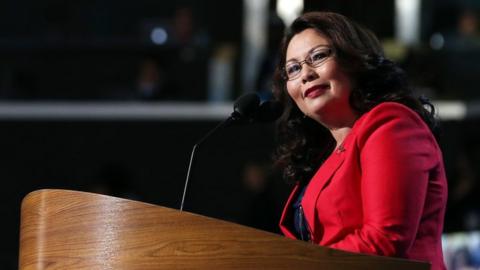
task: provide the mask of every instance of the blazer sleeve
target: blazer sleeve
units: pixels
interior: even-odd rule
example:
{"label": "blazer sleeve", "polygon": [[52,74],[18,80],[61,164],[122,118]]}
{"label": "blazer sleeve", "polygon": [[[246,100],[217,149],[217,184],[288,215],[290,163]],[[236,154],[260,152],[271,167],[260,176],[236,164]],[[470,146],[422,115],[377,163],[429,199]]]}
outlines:
{"label": "blazer sleeve", "polygon": [[415,112],[403,105],[392,103],[380,104],[367,114],[358,130],[356,143],[360,150],[361,180],[361,190],[363,213],[363,219],[362,226],[347,233],[343,239],[331,245],[331,247],[356,252],[375,254],[387,256],[402,256],[409,248],[415,239],[425,204],[430,171],[437,165],[441,153],[433,136],[428,127]]}

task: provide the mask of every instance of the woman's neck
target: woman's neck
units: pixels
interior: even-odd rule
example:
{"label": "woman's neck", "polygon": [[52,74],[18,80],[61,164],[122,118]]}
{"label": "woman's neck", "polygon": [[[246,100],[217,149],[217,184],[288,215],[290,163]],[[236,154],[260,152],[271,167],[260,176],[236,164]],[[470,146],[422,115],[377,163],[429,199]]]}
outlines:
{"label": "woman's neck", "polygon": [[332,135],[336,142],[336,147],[340,146],[343,142],[345,138],[350,132],[353,126],[358,118],[358,116],[352,112],[351,114],[345,115],[342,118],[336,117],[333,119],[321,119],[324,120],[319,122],[328,129]]}
{"label": "woman's neck", "polygon": [[335,117],[325,117],[322,119],[317,119],[317,121],[329,130],[336,142],[336,147],[340,146],[345,138],[349,134],[358,118],[358,115],[352,111],[346,113],[341,116],[337,114]]}
{"label": "woman's neck", "polygon": [[329,130],[331,133],[336,142],[336,147],[334,148],[338,148],[342,144],[344,140],[351,131],[353,125],[351,126],[345,126],[345,127],[329,129]]}

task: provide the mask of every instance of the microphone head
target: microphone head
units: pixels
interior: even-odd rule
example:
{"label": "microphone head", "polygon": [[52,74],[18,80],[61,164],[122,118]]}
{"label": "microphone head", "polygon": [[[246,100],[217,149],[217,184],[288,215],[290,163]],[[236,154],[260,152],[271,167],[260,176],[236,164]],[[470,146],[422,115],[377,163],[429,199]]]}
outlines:
{"label": "microphone head", "polygon": [[231,116],[232,120],[249,121],[253,120],[258,110],[260,104],[260,100],[259,96],[255,93],[248,93],[243,95],[236,100],[234,104],[234,110]]}
{"label": "microphone head", "polygon": [[258,109],[255,118],[256,121],[261,122],[271,122],[276,120],[282,115],[283,111],[283,106],[280,102],[276,101],[270,101],[270,100],[262,103]]}

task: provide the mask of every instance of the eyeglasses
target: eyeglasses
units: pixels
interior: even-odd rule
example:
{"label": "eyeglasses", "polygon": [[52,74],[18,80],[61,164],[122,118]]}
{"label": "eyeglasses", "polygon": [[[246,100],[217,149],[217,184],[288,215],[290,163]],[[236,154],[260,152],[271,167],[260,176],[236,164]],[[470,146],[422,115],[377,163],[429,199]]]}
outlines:
{"label": "eyeglasses", "polygon": [[305,63],[312,67],[318,67],[322,64],[333,54],[333,49],[326,45],[319,45],[311,50],[303,61],[298,61],[294,60],[290,61],[285,65],[283,74],[285,80],[292,80],[296,79],[300,76],[302,69],[303,64]]}

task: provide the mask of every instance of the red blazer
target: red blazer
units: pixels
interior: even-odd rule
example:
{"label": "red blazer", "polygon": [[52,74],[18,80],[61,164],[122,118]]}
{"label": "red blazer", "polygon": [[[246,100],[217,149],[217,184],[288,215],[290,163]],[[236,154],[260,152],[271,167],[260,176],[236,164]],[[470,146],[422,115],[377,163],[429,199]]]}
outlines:
{"label": "red blazer", "polygon": [[[432,264],[432,270],[445,269],[443,258],[441,240],[447,196],[447,184],[441,151],[428,127],[416,113],[404,105],[392,102],[384,102],[360,117],[356,122],[341,147],[334,151],[318,170],[309,183],[302,201],[302,205],[313,242],[320,245],[347,251],[428,261]],[[287,201],[280,223],[281,230],[287,237],[294,238],[293,229],[292,204],[297,196],[299,188],[297,184]]]}

